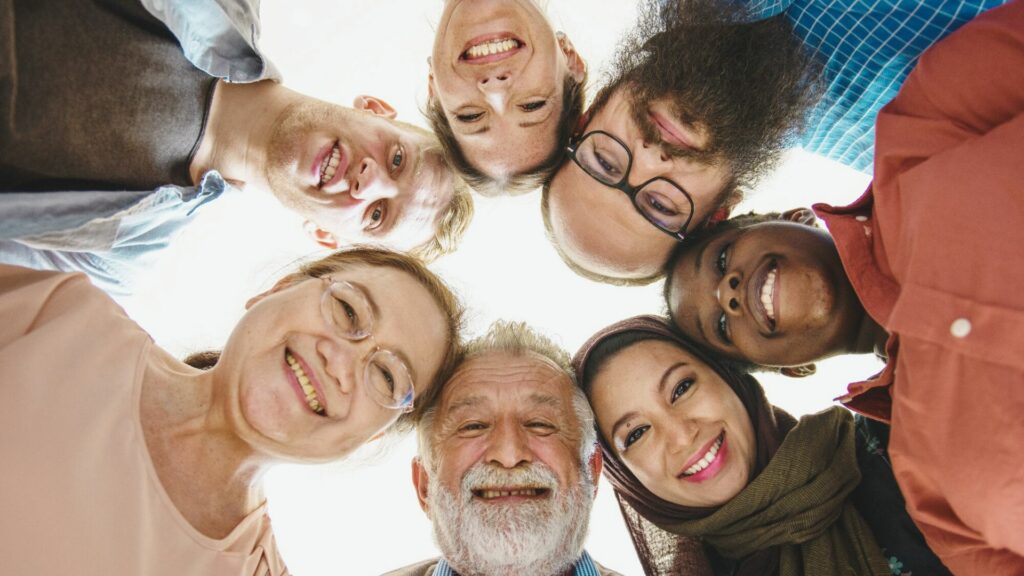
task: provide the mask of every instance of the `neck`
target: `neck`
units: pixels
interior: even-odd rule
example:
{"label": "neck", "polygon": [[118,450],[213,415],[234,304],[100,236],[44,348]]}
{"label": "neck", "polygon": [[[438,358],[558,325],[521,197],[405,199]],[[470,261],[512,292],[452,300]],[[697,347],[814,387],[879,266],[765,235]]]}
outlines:
{"label": "neck", "polygon": [[267,152],[277,118],[296,98],[297,94],[272,81],[266,80],[250,84],[234,84],[221,81],[217,84],[210,107],[203,137],[189,168],[191,179],[195,184],[208,170],[216,169],[225,179],[239,187],[251,182],[263,180],[262,170],[267,159]]}
{"label": "neck", "polygon": [[262,500],[260,481],[267,464],[232,432],[219,410],[211,371],[201,372],[183,364],[161,349],[157,348],[144,376],[140,415],[146,445],[160,482],[177,509],[196,530],[209,537],[219,539],[226,537]]}

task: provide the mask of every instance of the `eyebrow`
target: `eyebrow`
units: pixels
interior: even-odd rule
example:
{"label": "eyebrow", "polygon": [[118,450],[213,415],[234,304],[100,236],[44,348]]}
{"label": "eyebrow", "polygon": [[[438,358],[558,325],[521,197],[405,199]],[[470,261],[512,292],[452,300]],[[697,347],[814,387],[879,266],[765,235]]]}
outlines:
{"label": "eyebrow", "polygon": [[485,133],[489,131],[490,129],[490,125],[486,125],[474,131],[465,132],[464,135],[476,135]]}
{"label": "eyebrow", "polygon": [[550,118],[550,114],[543,119],[535,121],[518,123],[518,126],[522,128],[527,128],[539,125],[544,123]]}
{"label": "eyebrow", "polygon": [[529,396],[529,398],[534,405],[551,407],[557,409],[561,409],[563,406],[562,402],[556,397],[548,394],[538,393],[534,393]]}
{"label": "eyebrow", "polygon": [[471,408],[484,403],[486,399],[482,396],[478,395],[473,395],[458,400],[454,402],[449,406],[447,411],[448,415],[466,408]]}

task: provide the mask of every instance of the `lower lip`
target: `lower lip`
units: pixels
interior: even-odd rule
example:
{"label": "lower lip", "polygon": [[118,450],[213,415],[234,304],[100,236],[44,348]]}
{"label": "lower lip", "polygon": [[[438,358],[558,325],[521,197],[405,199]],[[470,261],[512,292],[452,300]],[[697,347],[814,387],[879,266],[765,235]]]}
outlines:
{"label": "lower lip", "polygon": [[659,128],[662,140],[676,146],[685,148],[694,149],[695,147],[691,141],[678,131],[672,123],[668,119],[657,113],[653,112],[649,112],[649,116]]}
{"label": "lower lip", "polygon": [[728,456],[727,445],[727,439],[723,437],[722,443],[714,459],[706,468],[695,474],[688,476],[682,476],[683,480],[690,482],[698,483],[706,481],[716,476],[723,468]]}

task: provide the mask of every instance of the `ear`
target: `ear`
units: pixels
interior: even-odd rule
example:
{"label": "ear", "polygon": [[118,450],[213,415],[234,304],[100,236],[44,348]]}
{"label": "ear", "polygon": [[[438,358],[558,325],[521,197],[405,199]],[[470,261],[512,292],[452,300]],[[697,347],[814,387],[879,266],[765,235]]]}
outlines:
{"label": "ear", "polygon": [[596,495],[598,489],[600,476],[603,466],[603,454],[599,447],[594,453],[590,459],[589,466],[593,481],[594,487],[594,494]]}
{"label": "ear", "polygon": [[413,458],[412,463],[412,480],[416,490],[418,500],[423,511],[429,515],[430,514],[429,507],[427,500],[428,493],[429,477],[425,467],[418,456]]}
{"label": "ear", "polygon": [[336,236],[332,233],[321,228],[315,223],[307,219],[303,225],[304,231],[315,241],[323,247],[334,250],[338,248],[338,241]]}
{"label": "ear", "polygon": [[397,114],[395,110],[390,104],[383,100],[372,96],[364,95],[355,96],[353,103],[354,108],[387,118],[394,119]]}
{"label": "ear", "polygon": [[812,363],[803,365],[790,367],[786,367],[779,369],[782,375],[794,378],[801,378],[810,376],[816,373],[816,366]]}
{"label": "ear", "polygon": [[556,33],[556,38],[560,48],[565,56],[570,73],[577,83],[582,82],[586,75],[586,63],[576,50],[566,34],[560,31]]}
{"label": "ear", "polygon": [[789,210],[782,213],[782,218],[792,222],[813,226],[816,221],[816,217],[810,208],[802,207]]}

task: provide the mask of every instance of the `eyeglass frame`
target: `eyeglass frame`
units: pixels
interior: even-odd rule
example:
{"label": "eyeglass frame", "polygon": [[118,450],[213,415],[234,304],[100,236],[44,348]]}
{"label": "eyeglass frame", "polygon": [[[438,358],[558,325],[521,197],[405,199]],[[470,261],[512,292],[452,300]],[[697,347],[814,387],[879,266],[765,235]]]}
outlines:
{"label": "eyeglass frame", "polygon": [[[656,228],[680,241],[684,240],[695,211],[695,204],[689,193],[681,186],[669,178],[660,176],[652,178],[636,186],[631,186],[628,182],[628,177],[631,171],[634,158],[629,146],[618,137],[608,132],[601,130],[593,130],[571,138],[566,150],[573,161],[588,177],[607,187],[621,191],[629,197],[635,210]],[[656,180],[662,180],[679,190],[687,200],[691,209],[686,221],[678,231],[673,231],[662,226],[640,208],[637,202],[637,196],[640,190]],[[599,179],[586,168],[579,160],[577,156],[579,145],[594,134],[599,134],[609,137],[621,146],[626,152],[628,161],[627,166],[620,181],[616,184],[609,184]]]}
{"label": "eyeglass frame", "polygon": [[[410,389],[400,404],[396,406],[386,405],[378,395],[374,386],[368,386],[374,390],[369,395],[383,408],[396,411],[400,413],[411,413],[415,407],[415,381],[412,376],[411,370],[398,354],[379,345],[371,331],[375,324],[375,318],[371,309],[366,310],[369,315],[369,326],[363,335],[350,334],[341,330],[334,318],[326,312],[324,303],[328,298],[337,301],[332,292],[332,286],[336,284],[343,285],[356,292],[362,294],[368,300],[368,296],[363,291],[347,281],[336,279],[329,275],[320,277],[324,285],[320,308],[324,321],[333,328],[334,333],[346,340],[353,342],[360,342],[369,338],[375,348],[369,357],[371,359],[378,354],[387,354],[395,358],[405,370],[410,383]],[[373,362],[369,361],[364,372],[368,372]],[[370,381],[369,376],[364,373],[363,377],[364,381]]]}

